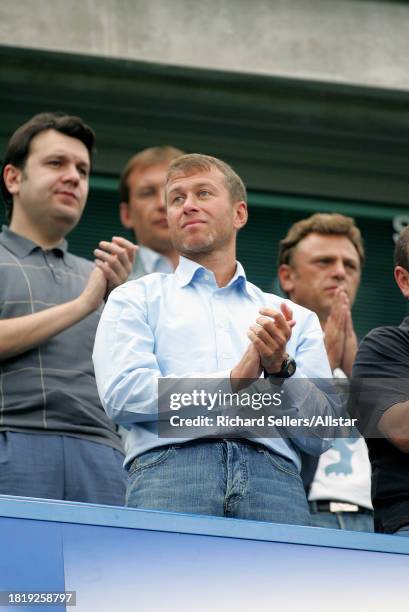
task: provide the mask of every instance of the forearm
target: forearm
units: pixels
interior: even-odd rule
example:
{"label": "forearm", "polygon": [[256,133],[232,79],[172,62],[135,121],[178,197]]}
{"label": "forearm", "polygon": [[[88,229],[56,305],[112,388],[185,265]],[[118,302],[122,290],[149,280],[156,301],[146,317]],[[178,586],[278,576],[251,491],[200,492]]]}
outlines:
{"label": "forearm", "polygon": [[[102,364],[107,361],[102,355],[98,356],[94,353],[93,357],[95,369],[97,385],[101,401],[109,417],[115,422],[122,425],[160,420],[169,420],[169,406],[183,394],[186,397],[203,390],[206,396],[220,392],[232,392],[229,376],[229,371],[223,371],[208,373],[189,372],[183,376],[170,374],[163,376],[156,365],[151,364],[131,369],[127,367],[115,373],[110,373],[105,370]],[[187,411],[194,406],[193,410],[198,414],[206,409],[206,405],[194,404],[192,398],[192,406],[184,404],[182,410]],[[179,410],[182,406],[178,407],[171,410]]]}
{"label": "forearm", "polygon": [[89,314],[93,309],[80,297],[66,303],[52,307],[37,313],[8,319],[0,320],[0,361],[16,356],[36,347],[79,321]]}
{"label": "forearm", "polygon": [[393,405],[384,413],[379,421],[378,426],[381,433],[396,447],[403,453],[409,453],[409,401]]}

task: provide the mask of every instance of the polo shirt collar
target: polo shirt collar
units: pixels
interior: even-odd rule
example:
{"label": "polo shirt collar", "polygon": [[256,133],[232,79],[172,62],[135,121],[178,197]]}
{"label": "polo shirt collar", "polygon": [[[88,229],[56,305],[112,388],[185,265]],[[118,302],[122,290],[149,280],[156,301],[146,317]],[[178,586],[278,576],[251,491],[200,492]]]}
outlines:
{"label": "polo shirt collar", "polygon": [[[43,249],[41,247],[32,241],[10,230],[8,226],[3,225],[1,234],[0,235],[0,243],[15,255],[18,257],[23,258],[27,256],[37,249]],[[64,239],[60,244],[50,250],[59,255],[65,259],[68,249],[67,241]]]}

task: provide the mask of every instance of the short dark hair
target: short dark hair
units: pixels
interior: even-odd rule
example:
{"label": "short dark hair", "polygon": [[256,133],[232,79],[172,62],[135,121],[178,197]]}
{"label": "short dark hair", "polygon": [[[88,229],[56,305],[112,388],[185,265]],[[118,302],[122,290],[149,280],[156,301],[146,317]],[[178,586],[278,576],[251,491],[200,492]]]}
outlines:
{"label": "short dark hair", "polygon": [[245,186],[242,180],[232,167],[220,159],[210,156],[202,154],[186,154],[174,161],[170,166],[167,175],[166,184],[177,174],[188,175],[198,171],[211,171],[212,168],[215,168],[223,174],[226,188],[233,203],[239,201],[247,202],[247,195]]}
{"label": "short dark hair", "polygon": [[130,174],[136,168],[144,169],[151,166],[166,163],[170,163],[175,159],[185,154],[183,151],[172,146],[166,145],[147,148],[139,152],[129,159],[121,173],[119,190],[120,192],[120,201],[128,203],[130,198],[128,179]]}
{"label": "short dark hair", "polygon": [[38,114],[34,116],[27,122],[22,125],[14,132],[9,141],[3,161],[1,171],[1,191],[5,204],[7,221],[11,221],[13,203],[13,199],[6,186],[4,180],[4,169],[7,164],[11,164],[20,169],[24,169],[26,161],[29,155],[31,142],[33,138],[44,131],[53,130],[77,139],[81,141],[88,150],[91,163],[95,145],[95,135],[92,129],[87,125],[79,117],[71,116],[61,113],[47,113]]}
{"label": "short dark hair", "polygon": [[290,264],[296,247],[298,243],[311,233],[315,233],[323,235],[337,235],[344,236],[349,239],[354,246],[359,256],[361,267],[363,266],[365,256],[362,236],[352,217],[348,217],[338,213],[316,213],[305,219],[301,220],[293,224],[288,231],[284,239],[280,241],[279,246],[278,265],[286,264]]}
{"label": "short dark hair", "polygon": [[400,233],[396,242],[394,252],[394,265],[403,267],[405,270],[409,271],[409,226],[406,226]]}

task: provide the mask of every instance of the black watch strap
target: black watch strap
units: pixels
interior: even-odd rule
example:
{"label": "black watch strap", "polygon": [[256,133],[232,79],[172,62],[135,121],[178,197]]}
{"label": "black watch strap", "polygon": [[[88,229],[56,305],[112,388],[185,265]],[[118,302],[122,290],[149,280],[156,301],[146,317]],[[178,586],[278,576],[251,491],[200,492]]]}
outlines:
{"label": "black watch strap", "polygon": [[264,378],[272,378],[274,379],[279,378],[287,378],[292,377],[296,370],[296,362],[292,357],[288,356],[283,362],[279,371],[274,373],[270,373],[264,368]]}

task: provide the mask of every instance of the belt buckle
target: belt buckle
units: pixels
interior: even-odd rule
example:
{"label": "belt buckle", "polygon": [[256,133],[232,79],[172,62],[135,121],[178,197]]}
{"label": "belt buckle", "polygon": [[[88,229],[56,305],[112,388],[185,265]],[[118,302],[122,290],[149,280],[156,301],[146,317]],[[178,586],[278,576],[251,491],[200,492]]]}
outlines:
{"label": "belt buckle", "polygon": [[359,506],[355,504],[353,504],[342,502],[330,502],[329,505],[330,512],[358,512],[359,510]]}

